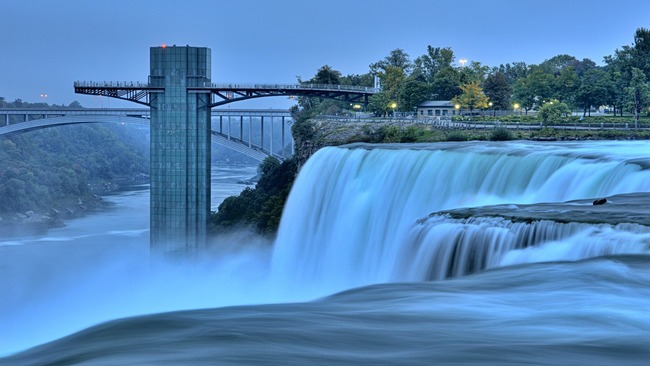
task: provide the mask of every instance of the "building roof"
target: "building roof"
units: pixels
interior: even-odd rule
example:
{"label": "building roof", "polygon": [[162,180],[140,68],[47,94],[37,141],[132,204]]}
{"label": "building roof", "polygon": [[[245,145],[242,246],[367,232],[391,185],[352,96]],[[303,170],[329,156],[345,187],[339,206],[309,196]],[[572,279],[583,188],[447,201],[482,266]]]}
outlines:
{"label": "building roof", "polygon": [[454,104],[450,101],[426,101],[424,102],[423,102],[416,107],[421,108],[432,107],[445,108],[454,108]]}

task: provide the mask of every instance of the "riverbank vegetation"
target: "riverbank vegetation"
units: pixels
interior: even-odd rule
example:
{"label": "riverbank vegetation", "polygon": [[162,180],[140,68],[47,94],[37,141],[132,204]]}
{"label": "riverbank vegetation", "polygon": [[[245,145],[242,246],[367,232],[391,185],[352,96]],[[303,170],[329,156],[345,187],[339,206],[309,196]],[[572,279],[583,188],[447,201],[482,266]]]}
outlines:
{"label": "riverbank vegetation", "polygon": [[281,162],[273,157],[268,157],[260,165],[258,169],[259,180],[254,188],[247,188],[239,195],[226,198],[221,204],[216,212],[211,212],[210,231],[214,233],[245,228],[253,228],[257,233],[271,235],[275,233],[278,229],[283,208],[297,173],[297,167],[295,160],[291,159]]}
{"label": "riverbank vegetation", "polygon": [[123,184],[148,182],[149,154],[146,132],[129,126],[114,125],[93,125],[89,126],[65,126],[34,131],[0,138],[0,223],[0,234],[9,234],[16,229],[44,228],[60,225],[63,218],[75,216],[98,206],[101,202],[96,195],[108,192]]}

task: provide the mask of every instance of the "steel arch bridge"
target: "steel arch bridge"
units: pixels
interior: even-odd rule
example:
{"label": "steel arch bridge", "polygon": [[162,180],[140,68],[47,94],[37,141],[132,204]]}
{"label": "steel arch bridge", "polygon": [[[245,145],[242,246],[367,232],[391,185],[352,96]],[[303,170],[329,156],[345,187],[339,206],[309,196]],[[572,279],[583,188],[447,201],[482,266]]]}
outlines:
{"label": "steel arch bridge", "polygon": [[[262,161],[268,156],[273,156],[282,160],[293,152],[293,141],[286,136],[287,128],[292,122],[290,114],[287,110],[237,110],[233,109],[223,110],[214,109],[212,113],[213,124],[212,133],[212,142],[245,155],[258,161]],[[0,109],[0,136],[5,136],[59,126],[79,124],[106,123],[112,123],[148,125],[150,120],[149,109],[117,109],[88,109],[68,110],[46,109]],[[274,126],[281,122],[280,130],[282,134],[279,149],[273,145]],[[265,134],[271,134],[265,143]]]}

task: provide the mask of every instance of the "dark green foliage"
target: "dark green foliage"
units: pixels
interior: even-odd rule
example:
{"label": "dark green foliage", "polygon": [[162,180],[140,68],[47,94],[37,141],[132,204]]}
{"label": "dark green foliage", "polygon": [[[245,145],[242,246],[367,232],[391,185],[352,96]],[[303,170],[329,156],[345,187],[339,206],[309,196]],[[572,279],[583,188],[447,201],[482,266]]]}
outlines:
{"label": "dark green foliage", "polygon": [[431,91],[432,88],[425,82],[420,81],[416,80],[409,80],[405,82],[405,83],[400,95],[401,105],[401,110],[408,111],[414,111],[415,107],[423,102],[427,101],[432,99],[434,95]]}
{"label": "dark green foliage", "polygon": [[493,141],[505,141],[512,140],[513,138],[511,131],[506,128],[500,127],[499,128],[495,128],[490,134],[489,140]]}
{"label": "dark green foliage", "polygon": [[501,110],[507,110],[511,109],[510,99],[512,94],[512,87],[509,83],[506,74],[497,70],[494,74],[490,74],[486,79],[483,88],[486,95],[492,103],[492,109]]}
{"label": "dark green foliage", "polygon": [[294,160],[287,160],[280,163],[276,158],[268,157],[259,166],[260,179],[254,189],[247,188],[238,196],[229,197],[219,206],[218,211],[211,213],[210,228],[213,233],[226,229],[232,229],[244,226],[254,227],[260,234],[271,234],[276,232],[279,226],[283,208],[297,173],[297,166]]}
{"label": "dark green foliage", "polygon": [[149,173],[148,149],[145,134],[141,133],[140,140],[125,131],[126,126],[94,126],[68,126],[53,128],[0,138],[0,214],[21,213],[27,211],[37,211],[46,212],[52,208],[63,208],[70,202],[75,202],[93,195],[92,187],[120,178],[127,178]]}
{"label": "dark green foliage", "polygon": [[410,143],[422,141],[426,139],[425,137],[426,131],[417,126],[409,126],[405,128],[394,125],[383,125],[373,131],[369,129],[365,130],[365,135],[355,137],[354,141],[345,141],[345,143],[356,142],[383,143]]}
{"label": "dark green foliage", "polygon": [[453,131],[448,134],[446,138],[447,141],[466,141],[468,140],[468,136],[464,132],[458,131]]}

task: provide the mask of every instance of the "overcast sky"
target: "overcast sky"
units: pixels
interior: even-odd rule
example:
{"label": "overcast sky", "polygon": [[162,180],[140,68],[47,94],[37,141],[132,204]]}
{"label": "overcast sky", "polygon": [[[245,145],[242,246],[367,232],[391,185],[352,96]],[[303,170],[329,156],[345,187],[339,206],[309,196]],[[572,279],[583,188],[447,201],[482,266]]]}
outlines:
{"label": "overcast sky", "polygon": [[[580,59],[589,58],[599,64],[618,47],[632,44],[635,30],[640,27],[650,27],[650,0],[547,0],[543,1],[419,0],[334,0],[320,1],[298,0],[185,0],[181,1],[93,0],[0,0],[0,95],[11,101],[18,98],[31,102],[41,101],[40,94],[48,94],[47,103],[66,104],[76,100],[86,107],[135,107],[139,105],[73,93],[74,80],[99,81],[146,81],[149,70],[149,47],[164,43],[208,47],[212,50],[212,81],[219,82],[293,83],[298,75],[304,79],[311,78],[320,66],[327,64],[347,75],[368,72],[368,65],[385,57],[393,49],[402,48],[413,58],[426,53],[427,45],[452,48],[456,56],[491,66],[518,61],[535,64],[559,54],[570,54]],[[261,99],[232,107],[286,108],[292,101],[281,97]]]}

